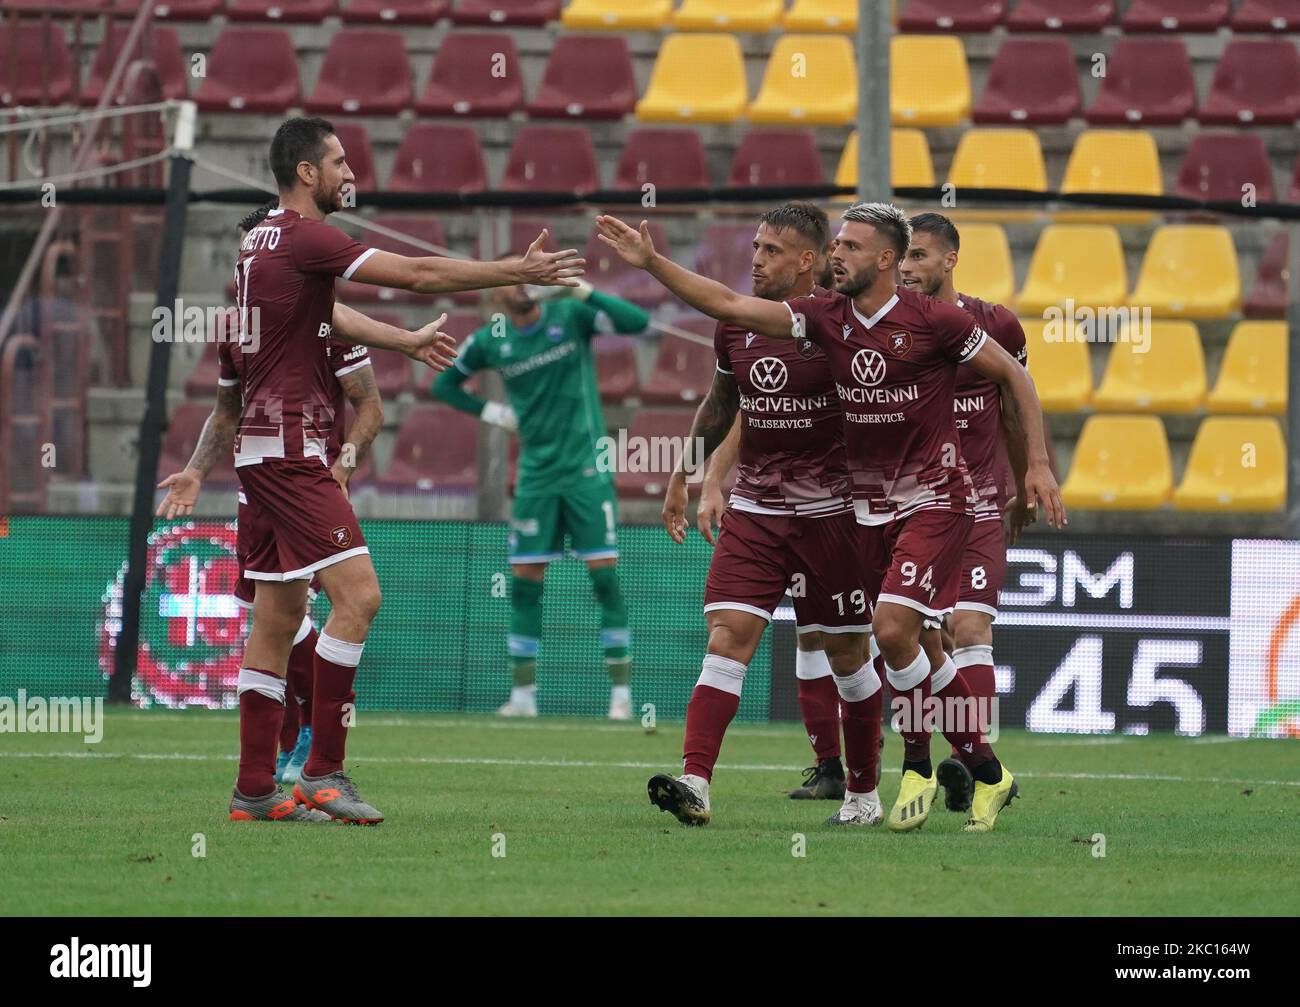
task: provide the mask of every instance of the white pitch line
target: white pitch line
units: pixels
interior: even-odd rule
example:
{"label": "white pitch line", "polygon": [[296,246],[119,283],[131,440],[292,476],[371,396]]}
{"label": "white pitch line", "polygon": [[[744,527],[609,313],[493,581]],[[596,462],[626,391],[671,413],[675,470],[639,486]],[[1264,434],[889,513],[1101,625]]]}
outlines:
{"label": "white pitch line", "polygon": [[[484,758],[480,757],[400,757],[357,757],[355,764],[479,765],[536,768],[577,768],[666,769],[664,762]],[[1163,782],[1238,785],[1268,785],[1300,787],[1300,780],[1194,777],[1159,774],[1097,773],[1016,770],[1019,778],[1067,779],[1126,782]],[[157,753],[120,753],[73,751],[69,752],[0,752],[0,758],[45,758],[132,759],[146,761],[238,761],[235,754]],[[795,772],[804,768],[791,764],[718,764],[718,771]],[[898,768],[886,767],[883,772],[898,773]]]}

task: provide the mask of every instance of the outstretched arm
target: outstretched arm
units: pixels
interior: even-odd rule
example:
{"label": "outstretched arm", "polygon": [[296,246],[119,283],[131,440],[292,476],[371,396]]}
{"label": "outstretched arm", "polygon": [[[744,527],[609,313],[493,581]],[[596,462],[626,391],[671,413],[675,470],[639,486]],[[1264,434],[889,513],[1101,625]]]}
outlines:
{"label": "outstretched arm", "polygon": [[451,365],[456,356],[454,336],[440,331],[447,317],[445,313],[415,332],[402,329],[374,319],[336,301],[331,322],[333,333],[344,340],[374,348],[394,350],[425,364],[434,370],[441,372]]}
{"label": "outstretched arm", "polygon": [[576,248],[551,253],[543,250],[548,232],[544,229],[522,257],[486,262],[435,256],[411,257],[380,251],[370,255],[350,278],[361,282],[425,293],[455,292],[518,284],[575,286],[586,262],[579,257]]}
{"label": "outstretched arm", "polygon": [[[708,394],[697,410],[690,435],[690,446],[670,478],[662,514],[667,532],[679,544],[684,541],[686,528],[685,512],[688,496],[686,482],[686,466],[688,462],[698,465],[716,449],[731,429],[739,408],[739,391],[733,375],[716,371]],[[698,453],[694,447],[697,443],[701,449]]]}
{"label": "outstretched arm", "polygon": [[156,515],[169,519],[192,514],[200,492],[202,481],[222,456],[231,454],[242,408],[241,388],[237,385],[219,385],[216,404],[205,423],[192,457],[184,471],[167,476],[157,486],[169,490],[156,510]]}

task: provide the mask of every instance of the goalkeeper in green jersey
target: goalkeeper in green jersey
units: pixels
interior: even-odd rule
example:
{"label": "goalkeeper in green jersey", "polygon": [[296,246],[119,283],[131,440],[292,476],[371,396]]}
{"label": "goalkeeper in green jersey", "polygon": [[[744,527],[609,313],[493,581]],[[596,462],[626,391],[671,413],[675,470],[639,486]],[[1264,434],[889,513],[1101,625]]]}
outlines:
{"label": "goalkeeper in green jersey", "polygon": [[[618,551],[613,477],[597,465],[598,441],[606,435],[590,341],[599,332],[634,334],[646,329],[650,318],[643,309],[616,297],[599,293],[585,283],[575,288],[498,287],[488,295],[493,317],[461,346],[454,366],[441,373],[433,385],[434,397],[519,435],[521,447],[509,537],[509,557],[512,568],[511,617],[508,646],[513,678],[511,697],[497,712],[504,716],[536,717],[536,663],[540,647],[543,584],[548,562],[562,558],[567,534],[571,550],[586,563],[601,611],[600,641],[611,682],[609,719],[631,720],[631,659],[627,609],[615,568]],[[495,369],[502,378],[509,404],[481,400],[460,387],[475,371]]]}

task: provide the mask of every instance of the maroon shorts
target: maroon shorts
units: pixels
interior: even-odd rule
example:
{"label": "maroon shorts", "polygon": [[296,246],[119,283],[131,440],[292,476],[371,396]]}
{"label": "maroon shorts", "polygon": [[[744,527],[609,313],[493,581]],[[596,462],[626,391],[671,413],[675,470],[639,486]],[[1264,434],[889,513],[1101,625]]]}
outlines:
{"label": "maroon shorts", "polygon": [[869,599],[855,558],[859,555],[858,528],[853,512],[816,518],[755,514],[730,508],[725,511],[706,582],[704,611],[727,609],[747,611],[769,620],[789,588],[792,598],[799,632],[864,633],[869,629]]}
{"label": "maroon shorts", "polygon": [[269,460],[236,469],[248,504],[241,510],[236,543],[245,576],[252,580],[284,581],[310,579],[316,571],[368,551],[363,534],[347,499],[329,471],[319,460]]}
{"label": "maroon shorts", "polygon": [[[242,529],[255,525],[259,520],[257,511],[249,505],[245,494],[240,490],[239,495],[238,507],[236,552],[240,570],[240,576],[235,586],[233,594],[236,604],[242,608],[249,609],[253,607],[255,596],[255,582],[244,575],[247,543],[259,533],[255,527],[246,537]],[[318,577],[313,576],[308,591],[309,603],[315,600],[320,588]]]}
{"label": "maroon shorts", "polygon": [[963,557],[960,591],[956,609],[981,611],[996,619],[999,592],[1004,583],[1006,568],[1006,549],[1004,528],[1001,519],[975,522],[968,539]]}
{"label": "maroon shorts", "polygon": [[966,542],[974,522],[972,516],[931,508],[882,525],[864,526],[860,528],[868,582],[875,591],[871,604],[886,601],[902,605],[924,613],[926,628],[936,628],[942,616],[956,606],[960,593],[962,562]]}

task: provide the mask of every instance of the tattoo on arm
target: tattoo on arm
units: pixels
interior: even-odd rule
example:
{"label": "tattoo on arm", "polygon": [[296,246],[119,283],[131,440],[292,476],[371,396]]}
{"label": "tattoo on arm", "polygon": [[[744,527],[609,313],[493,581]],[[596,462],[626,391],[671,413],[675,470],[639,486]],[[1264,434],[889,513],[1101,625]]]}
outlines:
{"label": "tattoo on arm", "polygon": [[[731,429],[739,408],[739,392],[734,376],[716,370],[710,390],[698,409],[692,425],[691,436],[692,445],[702,438],[703,457],[708,457],[723,441]],[[703,458],[694,459],[697,465],[703,462]]]}
{"label": "tattoo on arm", "polygon": [[231,454],[242,408],[241,388],[236,385],[218,386],[217,401],[213,412],[206,421],[188,467],[196,470],[205,478],[222,456]]}
{"label": "tattoo on arm", "polygon": [[346,434],[346,443],[353,445],[356,452],[350,467],[359,467],[370,448],[383,422],[383,410],[373,366],[364,366],[340,378],[339,381],[355,411],[353,422]]}

